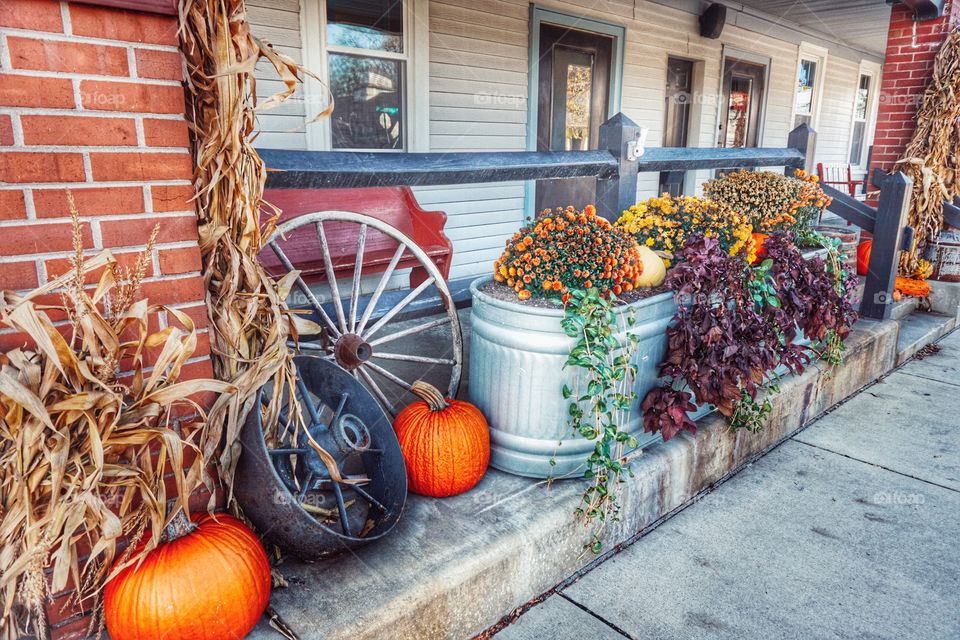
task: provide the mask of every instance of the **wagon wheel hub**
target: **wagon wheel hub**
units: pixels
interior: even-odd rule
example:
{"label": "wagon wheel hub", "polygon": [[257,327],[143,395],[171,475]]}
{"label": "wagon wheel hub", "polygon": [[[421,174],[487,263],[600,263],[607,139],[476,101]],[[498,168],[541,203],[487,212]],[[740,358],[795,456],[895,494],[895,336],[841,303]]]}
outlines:
{"label": "wagon wheel hub", "polygon": [[373,354],[373,348],[360,335],[353,333],[347,333],[340,336],[337,340],[334,347],[334,352],[337,363],[342,367],[348,370],[353,370],[360,366],[369,359]]}

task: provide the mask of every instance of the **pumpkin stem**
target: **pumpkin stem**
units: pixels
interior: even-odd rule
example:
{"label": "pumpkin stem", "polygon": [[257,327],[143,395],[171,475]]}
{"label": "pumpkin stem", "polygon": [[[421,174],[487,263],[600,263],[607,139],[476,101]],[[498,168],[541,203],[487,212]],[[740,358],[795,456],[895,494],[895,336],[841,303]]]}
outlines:
{"label": "pumpkin stem", "polygon": [[427,403],[431,411],[440,411],[449,407],[449,403],[445,399],[442,393],[434,386],[422,380],[418,380],[413,383],[412,388],[413,393]]}
{"label": "pumpkin stem", "polygon": [[189,519],[183,509],[177,510],[177,512],[166,526],[163,533],[163,540],[168,543],[186,536],[190,534],[199,527]]}

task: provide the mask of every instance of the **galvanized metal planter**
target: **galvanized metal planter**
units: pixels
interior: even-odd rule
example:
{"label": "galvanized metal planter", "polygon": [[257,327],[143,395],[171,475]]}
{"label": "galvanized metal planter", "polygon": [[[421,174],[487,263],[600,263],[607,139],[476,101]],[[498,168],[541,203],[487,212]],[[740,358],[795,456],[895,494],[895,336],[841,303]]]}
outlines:
{"label": "galvanized metal planter", "polygon": [[[473,296],[469,381],[469,397],[483,412],[491,426],[491,466],[521,476],[541,478],[579,475],[593,446],[592,442],[572,432],[567,425],[567,402],[562,399],[561,392],[564,383],[574,387],[577,370],[562,368],[575,341],[565,335],[559,324],[564,315],[561,309],[531,307],[497,299],[478,290],[490,278],[480,278],[470,285]],[[640,400],[658,384],[657,369],[666,352],[666,329],[677,309],[671,291],[621,307],[618,311],[618,335],[622,344],[629,331],[640,340],[633,360],[638,366],[635,388]],[[642,444],[658,438],[642,433],[642,413],[635,404],[629,429]],[[711,409],[704,406],[693,417],[704,415]],[[635,320],[633,327],[628,325],[627,318],[632,314]]]}

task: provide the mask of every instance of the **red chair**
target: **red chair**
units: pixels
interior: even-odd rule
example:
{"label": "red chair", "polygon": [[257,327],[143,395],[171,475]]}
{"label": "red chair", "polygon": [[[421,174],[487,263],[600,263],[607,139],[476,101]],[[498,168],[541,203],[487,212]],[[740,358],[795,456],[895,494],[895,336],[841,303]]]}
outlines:
{"label": "red chair", "polygon": [[[409,186],[347,189],[267,189],[264,194],[264,201],[281,208],[280,224],[304,214],[320,211],[344,211],[365,214],[388,223],[408,237],[423,250],[444,277],[448,278],[453,252],[452,243],[444,232],[446,213],[422,210]],[[318,251],[315,231],[303,226],[284,242],[284,252],[307,282],[315,282],[326,276],[323,257]],[[349,277],[355,268],[359,225],[350,223],[327,223],[326,230],[332,261],[337,278]],[[362,267],[363,276],[385,271],[399,245],[397,241],[379,232],[371,232],[367,235]],[[398,269],[411,268],[410,285],[413,289],[429,276],[417,258],[408,251],[397,265]],[[266,250],[260,254],[261,262],[274,277],[280,277],[287,272],[273,252]]]}
{"label": "red chair", "polygon": [[852,166],[848,164],[836,163],[817,163],[817,173],[821,183],[831,186],[840,191],[847,191],[851,197],[860,200],[865,199],[865,194],[857,194],[857,188],[863,186],[863,180],[854,180],[852,174]]}

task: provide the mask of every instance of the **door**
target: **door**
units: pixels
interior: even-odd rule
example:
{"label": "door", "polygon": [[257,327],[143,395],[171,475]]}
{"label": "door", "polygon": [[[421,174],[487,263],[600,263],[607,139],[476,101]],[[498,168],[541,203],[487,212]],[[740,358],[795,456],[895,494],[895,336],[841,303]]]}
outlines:
{"label": "door", "polygon": [[[613,37],[544,24],[540,31],[538,104],[537,121],[537,151],[569,151],[598,149],[599,127],[607,119],[613,45]],[[572,205],[579,208],[596,201],[596,178],[539,180],[536,186],[536,211]]]}
{"label": "door", "polygon": [[[665,119],[663,147],[686,147],[688,143],[694,64],[690,61],[668,57],[666,94],[665,95]],[[666,171],[660,173],[659,193],[668,193],[672,196],[681,195],[686,171]]]}
{"label": "door", "polygon": [[718,146],[729,148],[742,147],[757,147],[765,92],[766,66],[730,58],[725,60],[723,81],[725,109],[721,114],[720,132]]}

